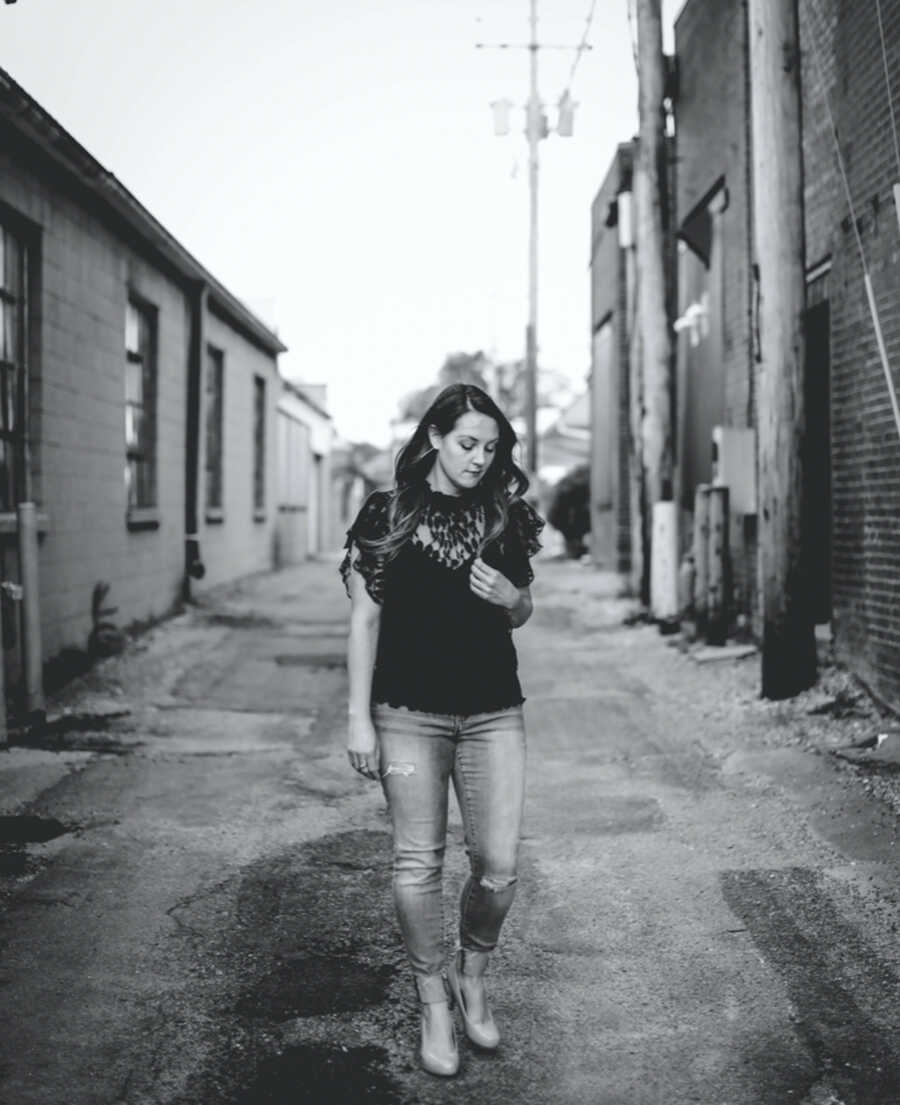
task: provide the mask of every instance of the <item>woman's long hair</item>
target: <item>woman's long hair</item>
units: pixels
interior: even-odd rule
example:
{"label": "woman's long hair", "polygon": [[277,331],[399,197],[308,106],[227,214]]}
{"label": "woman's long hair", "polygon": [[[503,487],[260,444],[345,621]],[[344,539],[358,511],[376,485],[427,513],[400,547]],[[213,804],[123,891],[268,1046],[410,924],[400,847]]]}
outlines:
{"label": "woman's long hair", "polygon": [[461,416],[468,412],[477,412],[492,418],[498,426],[498,440],[494,455],[475,491],[484,510],[485,524],[480,546],[481,551],[504,531],[508,522],[510,504],[523,496],[529,485],[529,479],[512,458],[518,438],[509,421],[491,397],[480,388],[472,384],[456,383],[446,387],[439,393],[423,416],[410,439],[397,455],[395,466],[395,482],[389,512],[390,526],[387,534],[375,542],[366,542],[368,549],[390,560],[415,532],[425,503],[427,488],[427,476],[435,463],[436,453],[429,440],[429,428],[433,427],[443,436],[451,432]]}

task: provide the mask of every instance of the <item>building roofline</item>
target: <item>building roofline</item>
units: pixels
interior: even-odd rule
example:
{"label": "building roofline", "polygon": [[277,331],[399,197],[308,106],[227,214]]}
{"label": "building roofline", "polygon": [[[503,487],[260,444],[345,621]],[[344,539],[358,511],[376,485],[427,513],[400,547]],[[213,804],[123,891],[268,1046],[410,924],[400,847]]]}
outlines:
{"label": "building roofline", "polygon": [[323,407],[308,395],[303,389],[302,384],[298,384],[282,376],[281,378],[284,388],[301,401],[307,404],[310,408],[323,417],[333,422],[333,416]]}
{"label": "building roofline", "polygon": [[210,309],[231,324],[262,350],[274,356],[288,350],[280,338],[216,278],[158,221],[116,177],[101,164],[5,71],[0,67],[0,126],[8,127],[27,143],[48,158],[83,190],[95,199],[103,210],[116,221],[124,222],[136,237],[170,265],[187,282],[205,285],[208,290]]}

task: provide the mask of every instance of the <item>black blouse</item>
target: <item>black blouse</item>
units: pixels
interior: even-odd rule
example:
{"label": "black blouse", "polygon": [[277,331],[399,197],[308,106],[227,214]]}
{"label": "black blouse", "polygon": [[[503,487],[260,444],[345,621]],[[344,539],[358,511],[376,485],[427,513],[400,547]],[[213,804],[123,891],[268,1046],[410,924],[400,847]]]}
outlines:
{"label": "black blouse", "polygon": [[[428,488],[416,532],[390,561],[361,547],[356,540],[383,537],[389,529],[390,492],[372,492],[347,533],[346,553],[339,569],[349,593],[350,570],[358,570],[372,599],[382,606],[371,701],[433,713],[467,715],[504,709],[523,703],[511,626],[504,610],[472,594],[468,575],[484,530],[485,515],[478,493],[448,496]],[[486,563],[502,572],[518,588],[527,586],[534,578],[529,560],[539,549],[543,519],[526,503],[519,499],[510,506],[508,528],[481,553]]]}

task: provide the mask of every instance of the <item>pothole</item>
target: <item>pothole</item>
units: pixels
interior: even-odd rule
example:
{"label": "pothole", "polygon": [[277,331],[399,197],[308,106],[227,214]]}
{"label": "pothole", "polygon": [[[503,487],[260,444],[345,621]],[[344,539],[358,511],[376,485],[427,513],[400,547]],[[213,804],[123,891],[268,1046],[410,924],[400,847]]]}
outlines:
{"label": "pothole", "polygon": [[132,714],[129,707],[99,712],[67,712],[21,727],[10,729],[10,738],[15,744],[36,749],[78,751],[100,751],[119,754],[124,754],[128,749],[115,736],[122,731],[121,722]]}
{"label": "pothole", "polygon": [[68,828],[56,819],[39,817],[34,815],[2,815],[0,819],[0,845],[23,845],[29,843],[44,843],[68,832]]}
{"label": "pothole", "polygon": [[282,959],[275,969],[254,984],[237,1004],[236,1011],[243,1015],[265,1018],[280,1022],[293,1018],[356,1011],[385,1002],[388,988],[397,971],[389,964],[371,966],[347,956],[304,954]]}
{"label": "pothole", "polygon": [[6,849],[0,846],[0,876],[15,877],[24,875],[28,868],[28,857],[24,850],[18,849]]}
{"label": "pothole", "polygon": [[279,1055],[265,1059],[259,1064],[253,1083],[245,1088],[236,1099],[239,1105],[335,1105],[342,1103],[357,1105],[399,1105],[401,1100],[396,1084],[382,1071],[388,1057],[383,1049],[372,1046],[338,1048],[315,1044],[291,1047]]}
{"label": "pothole", "polygon": [[54,818],[44,818],[34,815],[0,815],[0,876],[17,877],[27,874],[33,865],[33,857],[29,857],[25,848],[26,844],[44,843],[67,833],[70,829]]}

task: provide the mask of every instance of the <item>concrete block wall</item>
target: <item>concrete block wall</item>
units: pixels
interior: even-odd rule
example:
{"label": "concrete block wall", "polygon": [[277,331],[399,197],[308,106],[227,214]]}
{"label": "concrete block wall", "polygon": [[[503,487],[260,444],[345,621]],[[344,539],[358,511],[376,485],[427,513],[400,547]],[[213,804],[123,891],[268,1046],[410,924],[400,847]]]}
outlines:
{"label": "concrete block wall", "polygon": [[[164,615],[177,599],[181,582],[184,503],[184,371],[187,334],[184,304],[177,286],[137,258],[105,225],[21,159],[0,158],[0,201],[33,224],[40,243],[36,281],[38,296],[30,316],[39,355],[31,367],[30,426],[35,498],[50,522],[41,542],[40,573],[43,646],[46,659],[68,646],[84,648],[91,628],[91,595],[98,580],[110,583],[109,603],[118,606],[116,621],[120,625]],[[124,418],[125,310],[130,289],[158,307],[158,458],[159,528],[132,532],[126,525]]]}
{"label": "concrete block wall", "polygon": [[[180,600],[184,568],[187,369],[190,337],[190,304],[177,276],[151,262],[100,214],[80,201],[65,180],[21,149],[0,146],[0,213],[23,224],[32,241],[33,282],[30,315],[32,346],[29,373],[29,423],[34,497],[47,522],[40,544],[40,595],[44,658],[50,660],[68,647],[85,648],[92,625],[91,598],[96,582],[110,583],[107,604],[118,608],[113,619],[120,627],[165,616]],[[206,338],[225,351],[225,522],[213,527],[204,520],[203,451],[200,456],[200,535],[208,586],[271,567],[277,511],[275,413],[281,386],[275,356],[262,352],[226,322],[209,313]],[[157,525],[139,529],[128,525],[125,484],[125,316],[129,294],[153,306],[157,313]],[[253,377],[266,379],[266,507],[263,517],[253,517]],[[0,539],[14,545],[14,535]]]}
{"label": "concrete block wall", "polygon": [[[900,445],[865,295],[862,266],[843,190],[833,168],[830,181],[808,195],[807,232],[811,242],[830,241],[833,258],[830,285],[832,332],[833,625],[837,654],[884,699],[900,709]],[[900,235],[891,187],[900,180],[893,139],[875,6],[830,3],[823,8],[830,20],[831,56],[826,56],[836,117],[863,246],[870,271],[895,381],[900,385]],[[888,60],[897,111],[900,94],[900,6],[882,4]],[[808,180],[826,160],[816,128],[811,125],[806,140]],[[815,99],[817,86],[806,86],[807,101]]]}
{"label": "concrete block wall", "polygon": [[[282,390],[275,359],[256,347],[214,314],[207,312],[205,323],[205,340],[223,352],[223,508],[221,521],[208,521],[205,510],[205,433],[201,435],[199,497],[199,526],[201,558],[206,567],[206,577],[193,589],[197,593],[236,577],[270,569],[274,566],[275,540],[278,513],[277,478],[277,404]],[[265,508],[258,518],[254,506],[254,377],[264,378],[266,386],[265,450]],[[205,427],[205,409],[201,406],[201,427]],[[201,390],[202,404],[206,402],[205,387]]]}

